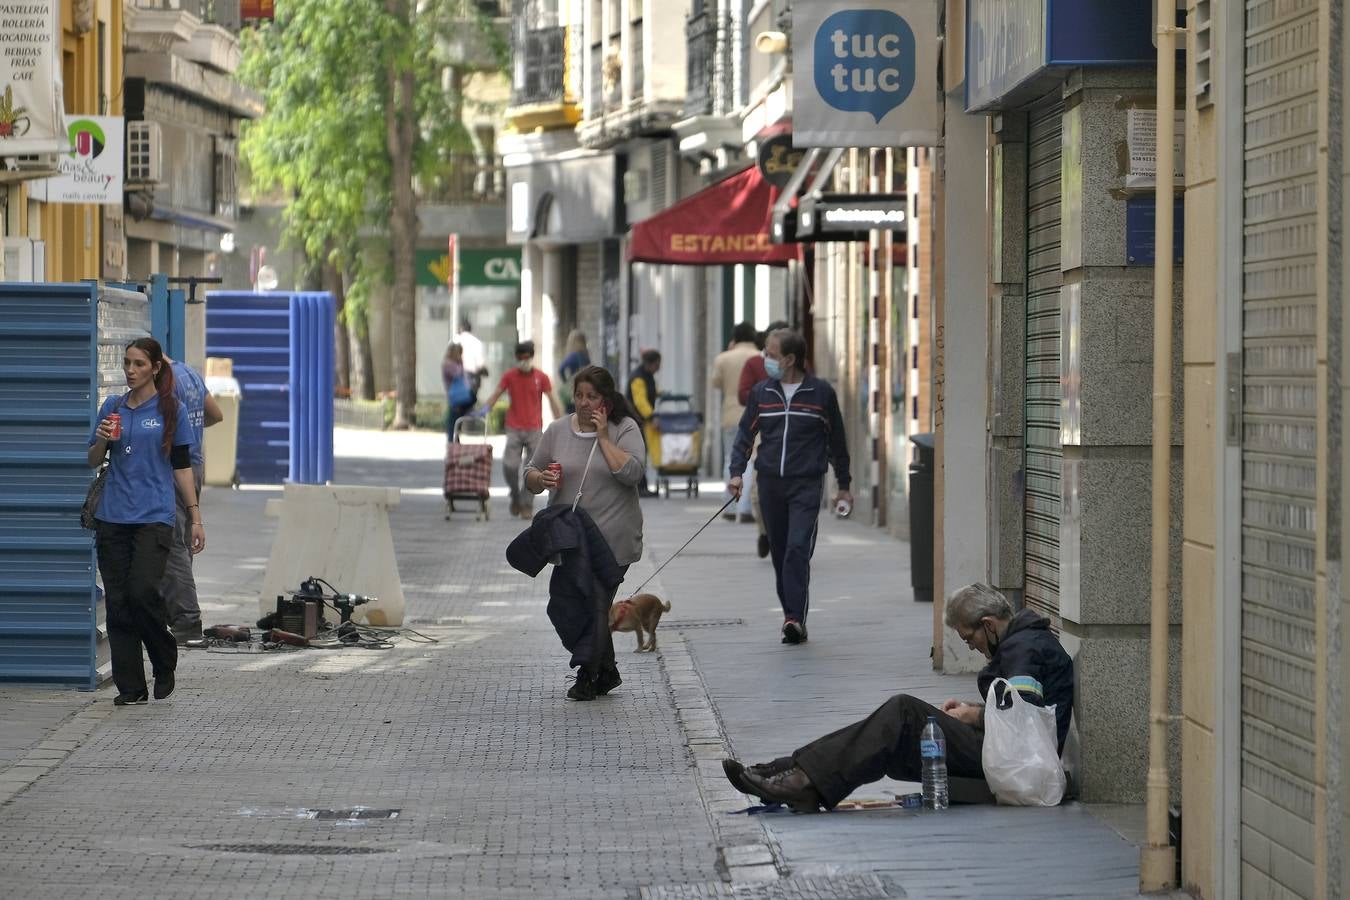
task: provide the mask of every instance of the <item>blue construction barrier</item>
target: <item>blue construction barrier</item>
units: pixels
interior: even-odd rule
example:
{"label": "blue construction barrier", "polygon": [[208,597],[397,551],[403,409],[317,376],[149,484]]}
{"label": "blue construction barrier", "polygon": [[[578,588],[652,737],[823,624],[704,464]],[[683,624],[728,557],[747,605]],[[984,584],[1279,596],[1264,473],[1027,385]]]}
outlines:
{"label": "blue construction barrier", "polygon": [[323,483],[332,478],[332,452],[335,306],[330,293],[210,291],[206,296],[206,356],[233,359],[233,374],[242,389],[236,468],[241,483],[279,484],[284,482]]}
{"label": "blue construction barrier", "polygon": [[94,472],[88,465],[87,448],[97,409],[104,396],[126,390],[121,365],[125,344],[150,332],[163,344],[168,336],[155,325],[168,322],[167,294],[157,302],[130,288],[83,282],[68,284],[0,283],[0,404],[5,409],[6,425],[0,432],[0,682],[52,683],[93,690],[107,673],[106,641],[101,641],[93,533],[80,527],[80,511]]}

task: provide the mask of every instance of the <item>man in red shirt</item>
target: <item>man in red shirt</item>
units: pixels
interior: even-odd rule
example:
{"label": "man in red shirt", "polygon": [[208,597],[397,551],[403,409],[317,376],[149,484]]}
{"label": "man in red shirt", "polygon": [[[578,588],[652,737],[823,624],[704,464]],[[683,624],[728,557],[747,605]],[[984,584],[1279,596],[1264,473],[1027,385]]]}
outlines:
{"label": "man in red shirt", "polygon": [[507,439],[503,457],[503,472],[509,490],[511,514],[531,519],[534,501],[520,488],[521,461],[531,459],[542,436],[542,398],[547,397],[554,419],[561,417],[562,412],[547,374],[532,367],[535,350],[533,340],[516,344],[515,352],[516,366],[503,375],[496,390],[480,412],[485,415],[505,392],[510,396],[510,405],[506,415],[505,428]]}
{"label": "man in red shirt", "polygon": [[[749,357],[743,366],[738,385],[738,397],[740,405],[744,407],[748,402],[751,389],[760,382],[768,378],[762,350],[768,335],[777,330],[790,328],[786,321],[779,320],[771,323],[766,331],[759,334],[756,342],[761,352]],[[770,554],[770,546],[761,511],[758,494],[758,487],[752,479],[750,493],[752,511],[758,532],[757,539],[757,556],[762,559]]]}

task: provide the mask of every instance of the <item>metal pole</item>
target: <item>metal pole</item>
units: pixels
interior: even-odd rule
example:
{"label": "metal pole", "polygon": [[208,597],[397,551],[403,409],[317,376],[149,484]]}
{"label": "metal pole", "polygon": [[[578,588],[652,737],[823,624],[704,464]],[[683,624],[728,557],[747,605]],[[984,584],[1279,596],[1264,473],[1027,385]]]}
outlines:
{"label": "metal pole", "polygon": [[1140,861],[1140,889],[1146,892],[1166,890],[1175,883],[1175,849],[1170,844],[1168,831],[1169,775],[1167,758],[1168,706],[1169,596],[1168,592],[1171,454],[1174,239],[1174,162],[1173,158],[1176,54],[1175,4],[1170,0],[1157,0],[1156,145],[1153,374],[1150,665],[1150,702],[1146,813],[1147,834]]}

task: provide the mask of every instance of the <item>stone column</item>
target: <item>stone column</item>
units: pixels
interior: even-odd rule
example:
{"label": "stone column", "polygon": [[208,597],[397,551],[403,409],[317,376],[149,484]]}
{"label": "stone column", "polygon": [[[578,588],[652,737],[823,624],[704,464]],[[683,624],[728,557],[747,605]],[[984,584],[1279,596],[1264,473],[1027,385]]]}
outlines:
{"label": "stone column", "polygon": [[[1127,196],[1119,160],[1125,148],[1127,107],[1154,104],[1153,73],[1145,70],[1077,70],[1066,80],[1062,151],[1063,195],[1061,210],[1061,348],[1063,473],[1060,536],[1060,607],[1063,645],[1075,657],[1078,679],[1076,714],[1082,738],[1085,800],[1137,802],[1143,798],[1146,765],[1150,579],[1152,332],[1152,269],[1146,264],[1128,264],[1125,234]],[[1174,441],[1171,551],[1173,623],[1179,624],[1181,485],[1182,278],[1176,278],[1174,359]],[[1171,709],[1179,708],[1179,677],[1173,672]],[[1177,668],[1177,642],[1173,640],[1173,667]]]}

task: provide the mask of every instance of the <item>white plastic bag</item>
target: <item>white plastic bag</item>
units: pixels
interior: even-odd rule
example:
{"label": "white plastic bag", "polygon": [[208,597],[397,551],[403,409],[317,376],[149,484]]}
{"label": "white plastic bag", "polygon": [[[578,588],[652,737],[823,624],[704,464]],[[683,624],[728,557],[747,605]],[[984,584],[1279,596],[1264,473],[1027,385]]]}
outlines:
{"label": "white plastic bag", "polygon": [[[1054,806],[1060,803],[1066,787],[1066,778],[1057,749],[1057,727],[1054,707],[1038,707],[1028,702],[1005,679],[999,678],[990,685],[986,698],[982,763],[986,781],[1000,804],[1028,806]],[[1001,709],[997,702],[997,688],[1001,684],[1005,687],[1004,696],[1009,705]]]}

